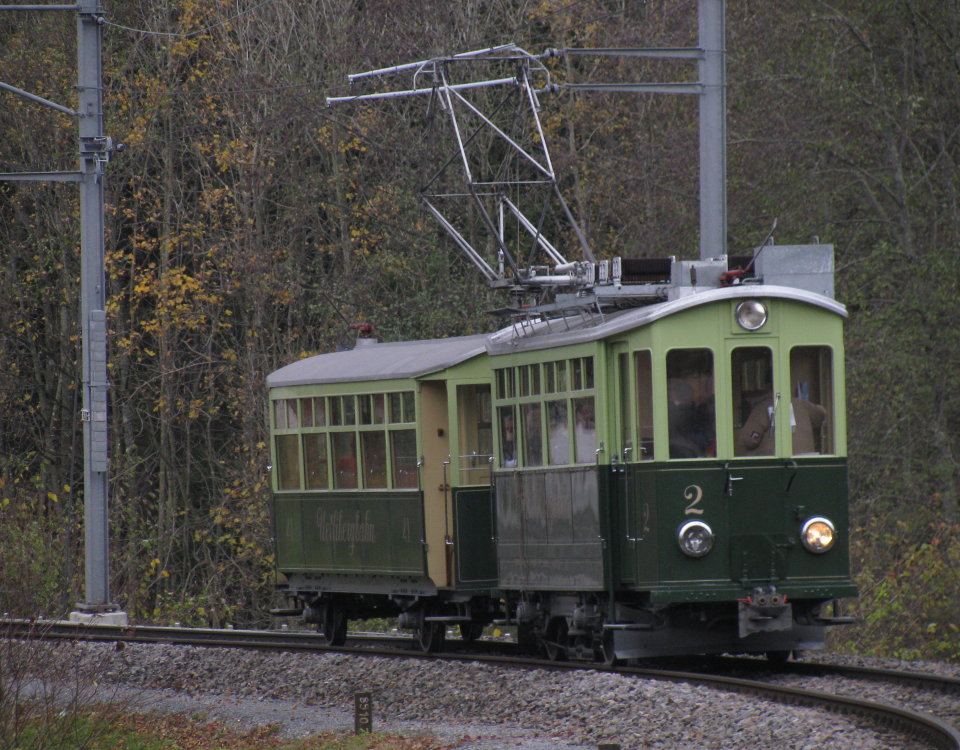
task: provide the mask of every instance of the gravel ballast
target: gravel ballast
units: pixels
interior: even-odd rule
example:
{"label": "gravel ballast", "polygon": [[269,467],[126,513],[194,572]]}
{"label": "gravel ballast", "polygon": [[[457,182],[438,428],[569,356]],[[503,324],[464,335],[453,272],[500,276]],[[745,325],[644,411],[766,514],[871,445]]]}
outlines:
{"label": "gravel ballast", "polygon": [[590,671],[573,672],[497,666],[479,663],[363,656],[338,653],[278,653],[151,644],[128,644],[119,651],[113,644],[76,643],[58,646],[57,662],[63,665],[84,664],[100,685],[118,686],[117,696],[134,703],[136,710],[201,715],[241,730],[276,724],[284,737],[303,737],[323,731],[353,731],[353,698],[359,691],[373,694],[375,730],[427,735],[468,750],[572,748],[595,748],[599,742],[620,743],[623,748],[824,748],[920,748],[892,733],[859,723],[856,719],[802,707],[785,706],[712,689]]}

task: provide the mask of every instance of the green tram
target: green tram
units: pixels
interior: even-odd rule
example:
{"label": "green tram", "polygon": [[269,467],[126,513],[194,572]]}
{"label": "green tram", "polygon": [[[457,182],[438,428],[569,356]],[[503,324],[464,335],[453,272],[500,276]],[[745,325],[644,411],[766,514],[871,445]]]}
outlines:
{"label": "green tram", "polygon": [[[521,643],[542,648],[552,657],[622,659],[685,653],[765,653],[775,658],[822,645],[826,626],[844,623],[836,600],[857,594],[849,576],[843,335],[844,307],[832,298],[832,280],[788,273],[731,284],[715,273],[696,287],[696,273],[674,275],[658,302],[602,314],[522,320],[491,335],[393,343],[360,339],[353,350],[310,357],[281,368],[268,377],[275,535],[279,588],[294,605],[276,614],[300,614],[335,645],[346,638],[346,619],[396,615],[425,651],[439,649],[450,626],[470,640],[492,621],[516,625]],[[807,246],[785,246],[782,258],[802,258]]]}

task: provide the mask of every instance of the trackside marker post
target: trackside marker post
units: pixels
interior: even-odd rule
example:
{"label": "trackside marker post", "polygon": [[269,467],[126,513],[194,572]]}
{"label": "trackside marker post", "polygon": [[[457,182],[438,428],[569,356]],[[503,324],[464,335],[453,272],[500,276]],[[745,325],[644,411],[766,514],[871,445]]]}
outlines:
{"label": "trackside marker post", "polygon": [[372,732],[373,726],[372,719],[373,713],[372,698],[372,694],[368,692],[364,692],[355,694],[355,733],[358,734]]}

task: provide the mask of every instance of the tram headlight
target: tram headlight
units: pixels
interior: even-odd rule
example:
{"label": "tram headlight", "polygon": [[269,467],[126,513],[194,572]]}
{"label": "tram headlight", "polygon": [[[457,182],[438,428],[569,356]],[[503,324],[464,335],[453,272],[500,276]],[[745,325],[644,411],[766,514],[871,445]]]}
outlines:
{"label": "tram headlight", "polygon": [[801,535],[802,544],[807,550],[813,553],[823,553],[831,549],[835,542],[835,529],[833,524],[829,519],[822,517],[812,517],[803,524]]}
{"label": "tram headlight", "polygon": [[689,521],[681,526],[678,533],[678,545],[684,554],[693,558],[699,558],[708,554],[714,546],[715,537],[710,527],[702,521]]}
{"label": "tram headlight", "polygon": [[744,300],[738,304],[735,314],[736,320],[739,326],[745,330],[750,331],[755,331],[762,327],[767,321],[768,313],[766,305],[758,300]]}

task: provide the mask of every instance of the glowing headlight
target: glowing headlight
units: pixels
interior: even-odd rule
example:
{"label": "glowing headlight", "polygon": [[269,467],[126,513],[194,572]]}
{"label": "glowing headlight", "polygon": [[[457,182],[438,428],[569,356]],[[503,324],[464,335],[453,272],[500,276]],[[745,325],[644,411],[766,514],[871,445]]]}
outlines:
{"label": "glowing headlight", "polygon": [[690,557],[697,558],[702,557],[709,553],[713,547],[715,538],[713,533],[708,525],[700,521],[690,521],[682,525],[678,533],[678,544],[683,553]]}
{"label": "glowing headlight", "polygon": [[735,314],[736,320],[739,326],[744,329],[749,331],[753,331],[757,330],[763,326],[767,320],[768,312],[766,306],[761,302],[757,300],[744,300],[737,306]]}
{"label": "glowing headlight", "polygon": [[805,548],[814,553],[822,553],[831,549],[835,541],[835,530],[832,522],[823,517],[812,517],[803,524],[801,535],[801,539]]}

